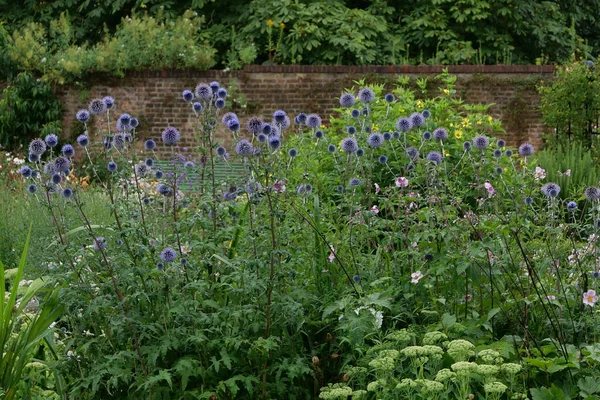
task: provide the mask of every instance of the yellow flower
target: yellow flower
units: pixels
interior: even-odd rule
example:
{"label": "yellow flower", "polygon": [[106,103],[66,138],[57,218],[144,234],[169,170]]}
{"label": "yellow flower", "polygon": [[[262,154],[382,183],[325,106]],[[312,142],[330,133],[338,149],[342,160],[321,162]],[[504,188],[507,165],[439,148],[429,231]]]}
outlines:
{"label": "yellow flower", "polygon": [[492,123],[493,121],[493,120],[492,116],[488,116],[487,121],[488,119],[488,123]]}
{"label": "yellow flower", "polygon": [[447,151],[444,151],[444,156],[447,157],[451,154]]}
{"label": "yellow flower", "polygon": [[443,89],[443,93],[447,95],[451,94],[450,93],[449,89]]}
{"label": "yellow flower", "polygon": [[416,103],[417,107],[422,108],[424,105],[424,103],[420,100],[419,99]]}
{"label": "yellow flower", "polygon": [[463,134],[462,130],[456,130],[454,134],[454,137],[457,139],[461,139],[463,135]]}
{"label": "yellow flower", "polygon": [[279,24],[279,28],[281,29],[285,28],[285,24],[282,22],[280,23]]}
{"label": "yellow flower", "polygon": [[467,118],[464,118],[462,121],[463,128],[464,127],[469,127],[471,123]]}
{"label": "yellow flower", "polygon": [[268,27],[272,27],[274,24],[273,20],[269,19],[270,20],[267,20],[266,24]]}
{"label": "yellow flower", "polygon": [[479,118],[476,122],[477,125],[481,125],[482,123],[482,122]]}

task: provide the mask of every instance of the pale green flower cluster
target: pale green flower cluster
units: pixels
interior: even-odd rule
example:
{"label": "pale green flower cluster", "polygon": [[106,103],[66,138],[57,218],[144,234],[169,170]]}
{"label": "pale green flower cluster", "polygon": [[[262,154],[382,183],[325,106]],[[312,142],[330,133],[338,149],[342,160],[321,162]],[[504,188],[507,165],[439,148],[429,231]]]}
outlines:
{"label": "pale green flower cluster", "polygon": [[434,332],[429,332],[424,335],[423,340],[423,344],[426,345],[434,345],[440,343],[446,342],[448,339],[447,335],[442,332],[436,331],[432,331]]}
{"label": "pale green flower cluster", "polygon": [[357,378],[364,377],[366,376],[368,372],[367,368],[363,367],[359,367],[357,366],[351,368],[347,370],[347,372],[350,378]]}
{"label": "pale green flower cluster", "polygon": [[396,350],[382,350],[379,354],[377,358],[369,362],[369,366],[375,369],[382,371],[390,371],[394,370],[396,364],[396,360],[400,357],[400,352]]}
{"label": "pale green flower cluster", "polygon": [[467,377],[471,375],[471,373],[477,373],[478,364],[471,362],[464,361],[460,361],[451,365],[451,369],[455,372],[458,377]]}
{"label": "pale green flower cluster", "polygon": [[386,339],[389,340],[397,342],[408,342],[412,341],[415,336],[416,335],[412,332],[411,332],[406,329],[400,329],[402,330],[395,331],[391,333],[386,336]]}
{"label": "pale green flower cluster", "polygon": [[441,383],[436,381],[424,379],[420,380],[415,381],[421,385],[421,391],[425,394],[430,394],[442,392],[445,388],[445,386]]}
{"label": "pale green flower cluster", "polygon": [[497,382],[494,382],[488,383],[484,385],[484,391],[487,393],[503,393],[507,390],[507,386],[500,382],[495,381]]}
{"label": "pale green flower cluster", "polygon": [[401,382],[397,384],[396,389],[402,390],[407,389],[413,389],[417,387],[418,386],[417,382],[412,379],[406,378],[404,379],[402,379]]}
{"label": "pale green flower cluster", "polygon": [[475,355],[474,346],[471,342],[461,339],[457,339],[459,340],[454,340],[449,343],[447,351],[450,356],[456,361],[466,361],[471,357]]}
{"label": "pale green flower cluster", "polygon": [[514,363],[508,363],[500,366],[500,370],[504,373],[508,374],[509,375],[515,375],[520,372],[522,368],[521,365]]}
{"label": "pale green flower cluster", "polygon": [[445,368],[440,370],[439,370],[437,374],[436,375],[435,380],[439,382],[454,381],[456,378],[456,373],[451,371],[450,369]]}
{"label": "pale green flower cluster", "polygon": [[485,349],[487,350],[483,350],[478,353],[478,358],[482,361],[487,364],[501,364],[504,360],[500,354],[500,353],[494,350],[490,349]]}
{"label": "pale green flower cluster", "polygon": [[374,392],[379,391],[384,388],[385,388],[387,382],[385,380],[381,379],[369,383],[367,386],[367,391],[370,392]]}
{"label": "pale green flower cluster", "polygon": [[494,375],[498,374],[499,370],[499,366],[491,365],[484,364],[482,365],[478,365],[477,368],[477,373],[481,375],[488,376]]}
{"label": "pale green flower cluster", "polygon": [[352,399],[364,399],[367,397],[367,393],[369,393],[365,390],[357,390],[353,392],[352,393]]}
{"label": "pale green flower cluster", "polygon": [[354,393],[351,388],[344,384],[338,384],[329,385],[328,387],[321,388],[321,392],[319,396],[320,399],[348,399],[346,398]]}

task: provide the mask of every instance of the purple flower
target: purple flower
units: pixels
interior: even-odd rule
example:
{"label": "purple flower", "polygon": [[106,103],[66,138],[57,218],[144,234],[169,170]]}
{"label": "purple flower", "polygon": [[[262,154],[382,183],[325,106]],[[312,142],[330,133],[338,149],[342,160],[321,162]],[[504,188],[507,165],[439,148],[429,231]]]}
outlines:
{"label": "purple flower", "polygon": [[94,250],[99,251],[102,249],[105,249],[107,244],[105,238],[103,237],[97,237],[94,239],[93,246]]}
{"label": "purple flower", "polygon": [[313,129],[317,128],[321,125],[322,121],[319,115],[313,113],[308,115],[306,121],[306,126]]}
{"label": "purple flower", "polygon": [[172,127],[169,127],[162,131],[162,138],[163,142],[167,145],[174,145],[178,142],[180,138],[180,134],[178,130],[177,129]]}
{"label": "purple flower", "polygon": [[194,96],[192,91],[187,89],[182,92],[182,97],[185,102],[190,102],[193,100]]}
{"label": "purple flower", "polygon": [[196,98],[203,100],[207,100],[211,99],[213,95],[213,91],[211,87],[204,83],[200,83],[202,84],[197,85],[195,89],[195,94]]}
{"label": "purple flower", "polygon": [[376,148],[380,147],[383,143],[383,137],[381,134],[377,133],[373,133],[367,138],[367,142],[371,147]]}
{"label": "purple flower", "polygon": [[235,148],[237,153],[242,156],[248,156],[252,155],[253,151],[253,148],[251,144],[248,140],[242,139],[237,143]]}
{"label": "purple flower", "polygon": [[355,96],[351,93],[345,93],[340,96],[340,97],[339,101],[341,106],[347,108],[351,107],[355,104],[356,100]]}
{"label": "purple flower", "polygon": [[489,144],[489,140],[486,136],[482,135],[477,135],[473,140],[473,145],[475,148],[483,150],[483,149],[487,148]]}
{"label": "purple flower", "polygon": [[115,102],[113,97],[109,96],[105,96],[102,100],[104,103],[107,109],[112,109],[114,106]]}
{"label": "purple flower", "polygon": [[75,152],[75,150],[72,145],[68,144],[66,144],[62,146],[61,151],[64,156],[70,158],[74,156]]}
{"label": "purple flower", "polygon": [[285,111],[281,110],[276,110],[273,114],[274,121],[280,124],[284,122],[287,115]]}
{"label": "purple flower", "polygon": [[369,103],[373,101],[375,99],[375,95],[372,89],[368,88],[364,88],[360,90],[359,89],[358,96],[359,100],[365,103]]}
{"label": "purple flower", "polygon": [[446,129],[442,127],[437,127],[433,132],[433,138],[438,141],[443,141],[447,139],[448,137],[448,133]]}
{"label": "purple flower", "polygon": [[39,156],[43,154],[46,151],[47,147],[46,143],[42,140],[38,138],[33,140],[32,140],[29,145],[29,153],[32,154]]}
{"label": "purple flower", "polygon": [[90,102],[90,103],[88,107],[90,113],[94,115],[98,115],[102,114],[106,112],[108,108],[106,102],[101,99],[95,99]]}
{"label": "purple flower", "polygon": [[518,151],[521,156],[526,157],[533,155],[534,151],[534,149],[532,145],[528,143],[524,143],[520,145]]}
{"label": "purple flower", "polygon": [[84,123],[85,123],[89,120],[90,116],[90,112],[88,110],[84,109],[80,110],[76,113],[76,118],[79,122]]}
{"label": "purple flower", "polygon": [[49,134],[45,137],[45,141],[48,147],[55,147],[58,143],[58,139],[57,135],[53,134]]}
{"label": "purple flower", "polygon": [[192,105],[193,110],[195,113],[199,113],[201,112],[203,108],[201,103],[197,102],[194,102]]}
{"label": "purple flower", "polygon": [[254,134],[261,132],[263,127],[264,123],[260,118],[256,116],[252,116],[247,122],[247,129]]}
{"label": "purple flower", "polygon": [[412,123],[411,122],[408,118],[402,117],[397,120],[396,127],[398,131],[405,132],[409,131],[412,127]]}
{"label": "purple flower", "polygon": [[395,100],[395,96],[393,94],[389,93],[385,95],[385,100],[387,103],[391,103]]}
{"label": "purple flower", "polygon": [[419,127],[424,125],[425,123],[425,119],[420,113],[416,112],[412,114],[411,115],[409,118],[411,122],[413,127]]}
{"label": "purple flower", "polygon": [[550,197],[557,197],[561,190],[560,186],[555,183],[551,182],[549,182],[542,186],[541,191],[545,196]]}
{"label": "purple flower", "polygon": [[155,149],[156,147],[156,143],[153,139],[149,139],[145,141],[145,149],[149,151],[151,151]]}
{"label": "purple flower", "polygon": [[174,261],[177,257],[177,253],[172,247],[168,247],[161,251],[160,257],[163,263],[170,263]]}
{"label": "purple flower", "polygon": [[586,198],[587,199],[591,201],[599,200],[600,198],[600,189],[599,189],[595,187],[587,187],[589,188],[585,189],[584,194]]}
{"label": "purple flower", "polygon": [[217,92],[217,97],[224,99],[226,98],[228,93],[226,89],[224,88],[219,88]]}
{"label": "purple flower", "polygon": [[357,151],[358,149],[358,145],[357,140],[352,137],[348,137],[344,139],[343,138],[341,145],[341,149],[345,152],[349,153],[353,153]]}
{"label": "purple flower", "polygon": [[432,162],[436,163],[437,165],[441,164],[442,160],[442,156],[439,152],[433,151],[427,155],[427,159]]}

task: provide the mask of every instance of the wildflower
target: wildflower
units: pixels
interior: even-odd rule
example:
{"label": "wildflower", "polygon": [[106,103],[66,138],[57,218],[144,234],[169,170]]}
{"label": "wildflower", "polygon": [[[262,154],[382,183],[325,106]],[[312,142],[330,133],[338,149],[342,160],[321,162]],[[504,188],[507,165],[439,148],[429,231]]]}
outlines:
{"label": "wildflower", "polygon": [[107,168],[109,172],[115,172],[117,169],[117,165],[114,161],[110,161],[107,165]]}
{"label": "wildflower", "polygon": [[351,178],[348,185],[352,187],[354,186],[358,186],[358,185],[362,184],[362,181],[358,178]]}
{"label": "wildflower", "polygon": [[149,151],[151,151],[155,149],[156,147],[156,143],[153,139],[149,139],[145,141],[145,149]]}
{"label": "wildflower", "polygon": [[419,151],[415,148],[413,147],[409,147],[405,150],[405,154],[412,160],[414,160],[418,159],[419,155]]}
{"label": "wildflower", "polygon": [[216,94],[220,87],[220,86],[219,82],[215,81],[213,81],[209,83],[209,85],[211,89],[213,94]]}
{"label": "wildflower", "polygon": [[251,144],[248,140],[242,139],[236,145],[236,151],[239,155],[244,156],[248,156],[252,154],[253,148]]}
{"label": "wildflower", "polygon": [[45,137],[45,141],[48,147],[55,147],[58,143],[58,139],[57,135],[53,134],[49,134]]}
{"label": "wildflower", "polygon": [[355,104],[356,100],[355,96],[351,93],[345,93],[340,96],[340,97],[339,101],[341,106],[347,108],[351,107]]}
{"label": "wildflower", "polygon": [[568,169],[563,173],[567,176],[570,177],[571,175],[571,171],[572,170]]}
{"label": "wildflower", "polygon": [[317,128],[321,125],[322,121],[319,115],[313,113],[308,115],[306,121],[306,126],[313,129]]}
{"label": "wildflower", "polygon": [[411,274],[411,283],[416,284],[420,283],[419,282],[423,277],[424,276],[421,271],[417,271]]}
{"label": "wildflower", "polygon": [[426,140],[430,140],[432,136],[431,132],[427,131],[423,133],[423,139]]}
{"label": "wildflower", "polygon": [[362,157],[364,154],[364,150],[360,148],[356,151],[356,155],[359,157]]}
{"label": "wildflower", "polygon": [[360,115],[360,111],[356,109],[353,109],[351,112],[351,116],[354,118],[358,118]]}
{"label": "wildflower", "polygon": [[32,176],[32,169],[28,166],[24,166],[20,168],[20,173],[24,178],[28,178]]}
{"label": "wildflower", "polygon": [[171,188],[168,185],[164,184],[161,184],[157,185],[156,189],[158,193],[164,196],[168,196],[171,192]]}
{"label": "wildflower", "polygon": [[38,187],[34,184],[30,184],[27,189],[28,192],[32,194],[36,192],[37,188]]}
{"label": "wildflower", "polygon": [[446,129],[442,127],[437,127],[433,132],[433,136],[434,140],[441,141],[443,141],[447,139],[448,137],[448,133]]}
{"label": "wildflower", "polygon": [[433,162],[438,165],[441,164],[442,160],[442,155],[438,152],[432,151],[427,155],[427,159],[432,162]]}
{"label": "wildflower", "polygon": [[497,147],[501,148],[505,147],[506,143],[505,140],[501,139],[498,139],[496,143]]}
{"label": "wildflower", "polygon": [[32,140],[29,145],[29,154],[33,154],[39,156],[43,154],[46,150],[47,148],[46,143],[42,140],[38,138],[33,140]]}
{"label": "wildflower", "polygon": [[546,171],[540,167],[538,166],[536,166],[534,173],[534,177],[536,180],[543,179],[546,177]]}
{"label": "wildflower", "polygon": [[267,27],[272,27],[274,24],[273,20],[269,19],[266,23]]}
{"label": "wildflower", "polygon": [[429,110],[425,109],[426,110],[423,110],[421,114],[422,114],[425,119],[427,119],[431,116],[431,112]]}
{"label": "wildflower", "polygon": [[409,183],[409,180],[405,177],[398,177],[397,179],[396,177],[395,183],[396,187],[403,188],[404,188],[408,187]]}
{"label": "wildflower", "polygon": [[281,139],[276,135],[270,135],[269,138],[269,145],[272,149],[277,150],[281,145]]}
{"label": "wildflower", "polygon": [[335,250],[333,246],[331,245],[329,245],[330,249],[330,253],[328,257],[328,262],[331,263],[333,262],[336,256],[335,254]]}
{"label": "wildflower", "polygon": [[412,123],[408,118],[402,117],[397,120],[396,124],[396,128],[401,132],[405,132],[409,131],[412,127]]}
{"label": "wildflower", "polygon": [[554,295],[549,295],[545,296],[546,300],[551,301],[552,301],[556,300],[556,296]]}
{"label": "wildflower", "polygon": [[502,157],[503,152],[501,151],[503,150],[497,149],[495,151],[494,149],[493,155],[495,158],[499,158]]}
{"label": "wildflower", "polygon": [[373,205],[375,206],[372,206],[370,210],[373,215],[377,215],[379,213],[379,209],[378,209],[377,205]]}
{"label": "wildflower", "polygon": [[88,107],[90,113],[94,115],[98,115],[102,114],[106,112],[108,108],[106,102],[100,99],[95,99],[90,102],[90,103]]}
{"label": "wildflower", "polygon": [[533,199],[529,196],[527,196],[526,198],[525,196],[524,202],[525,204],[530,205],[533,203]]}
{"label": "wildflower", "polygon": [[513,155],[513,151],[509,149],[510,150],[506,150],[505,153],[506,157],[511,158]]}
{"label": "wildflower", "polygon": [[213,91],[211,87],[204,83],[200,83],[202,84],[197,85],[195,89],[195,94],[196,98],[203,100],[207,100],[211,99],[213,95]]}
{"label": "wildflower", "polygon": [[275,121],[275,122],[280,124],[284,122],[287,115],[285,111],[281,110],[276,110],[273,114],[273,118]]}
{"label": "wildflower", "polygon": [[571,201],[567,203],[567,210],[572,212],[576,210],[578,206],[576,202],[575,201]]}
{"label": "wildflower", "polygon": [[113,97],[109,96],[105,96],[102,100],[102,101],[105,105],[107,109],[111,109],[114,107],[115,101]]}
{"label": "wildflower", "polygon": [[549,182],[542,186],[541,191],[545,196],[550,197],[557,197],[561,190],[560,186],[552,182]]}
{"label": "wildflower", "polygon": [[310,195],[312,191],[312,185],[310,184],[300,184],[297,189],[297,193],[300,195]]}
{"label": "wildflower", "polygon": [[454,132],[454,137],[457,139],[461,139],[463,135],[463,134],[462,130],[459,129]]}
{"label": "wildflower", "polygon": [[413,127],[419,127],[425,124],[425,119],[420,113],[416,112],[412,114],[411,114],[409,118],[410,121]]}
{"label": "wildflower", "polygon": [[89,143],[89,139],[87,135],[83,134],[81,135],[79,135],[76,140],[78,144],[82,147],[86,147]]}
{"label": "wildflower", "polygon": [[598,301],[598,297],[595,290],[588,290],[587,292],[583,293],[583,304],[592,307],[594,307],[597,301]]}
{"label": "wildflower", "polygon": [[488,193],[488,197],[492,197],[495,193],[495,190],[489,181],[486,181],[484,184],[484,188],[486,189]]}
{"label": "wildflower", "polygon": [[358,145],[357,140],[351,137],[348,137],[342,140],[341,147],[344,152],[351,153],[356,152],[358,149]]}
{"label": "wildflower", "polygon": [[68,144],[65,144],[61,149],[62,154],[66,157],[69,158],[73,157],[75,153],[75,151],[72,145]]}
{"label": "wildflower", "polygon": [[507,390],[507,386],[500,382],[495,381],[495,382],[488,383],[484,385],[484,391],[487,393],[496,393],[500,394],[505,392]]}
{"label": "wildflower", "polygon": [[182,93],[182,97],[185,102],[190,102],[193,100],[194,96],[191,90],[184,90]]}
{"label": "wildflower", "polygon": [[371,147],[375,148],[380,147],[383,143],[383,138],[381,134],[377,133],[373,133],[367,138],[367,142]]}
{"label": "wildflower", "polygon": [[524,143],[520,145],[518,151],[521,156],[525,157],[533,155],[534,151],[534,149],[532,145],[528,143]]}
{"label": "wildflower", "polygon": [[378,159],[379,163],[384,164],[386,164],[388,160],[388,157],[384,155],[380,155]]}
{"label": "wildflower", "polygon": [[327,149],[327,151],[331,153],[335,152],[336,148],[335,145],[331,144],[330,144]]}
{"label": "wildflower", "polygon": [[400,137],[400,133],[398,131],[394,131],[392,134],[392,138],[397,139],[401,138]]}
{"label": "wildflower", "polygon": [[140,163],[135,165],[134,170],[137,175],[141,177],[143,177],[147,174],[149,170],[148,166],[144,163]]}
{"label": "wildflower", "polygon": [[221,109],[225,108],[226,104],[225,100],[221,98],[217,98],[215,101],[215,106],[217,109]]}
{"label": "wildflower", "polygon": [[372,89],[368,88],[364,88],[358,91],[358,99],[364,103],[368,103],[372,102],[375,98],[375,95]]}
{"label": "wildflower", "polygon": [[276,180],[273,185],[273,190],[277,193],[284,193],[286,190],[285,181],[281,180]]}
{"label": "wildflower", "polygon": [[88,110],[84,109],[80,110],[76,113],[76,118],[79,122],[84,123],[85,123],[89,120],[90,116],[90,112]]}
{"label": "wildflower", "polygon": [[177,257],[177,253],[172,247],[168,247],[161,251],[160,257],[162,261],[162,262],[167,263],[173,262]]}
{"label": "wildflower", "polygon": [[477,135],[473,140],[473,146],[478,149],[483,149],[487,148],[489,144],[489,140],[486,136],[482,135]]}
{"label": "wildflower", "polygon": [[178,130],[177,129],[172,127],[169,127],[162,131],[162,138],[163,142],[167,145],[174,145],[178,142],[180,138],[180,134]]}
{"label": "wildflower", "polygon": [[584,192],[585,196],[588,200],[592,201],[600,199],[600,189],[599,189],[595,187],[588,187]]}
{"label": "wildflower", "polygon": [[216,93],[217,97],[224,99],[226,98],[228,93],[226,89],[224,88],[219,88]]}
{"label": "wildflower", "polygon": [[316,130],[318,131],[315,131],[314,135],[316,139],[319,139],[323,138],[324,135],[322,131],[320,130]]}
{"label": "wildflower", "polygon": [[381,190],[380,187],[377,183],[374,183],[375,191],[375,192],[377,195],[380,191]]}
{"label": "wildflower", "polygon": [[68,199],[72,197],[73,196],[73,192],[72,189],[68,188],[64,188],[61,194],[63,198]]}
{"label": "wildflower", "polygon": [[96,237],[94,240],[93,246],[94,250],[99,251],[106,248],[107,243],[104,237]]}
{"label": "wildflower", "polygon": [[54,167],[55,171],[60,172],[68,172],[71,166],[71,162],[67,158],[63,157],[57,157],[54,161]]}

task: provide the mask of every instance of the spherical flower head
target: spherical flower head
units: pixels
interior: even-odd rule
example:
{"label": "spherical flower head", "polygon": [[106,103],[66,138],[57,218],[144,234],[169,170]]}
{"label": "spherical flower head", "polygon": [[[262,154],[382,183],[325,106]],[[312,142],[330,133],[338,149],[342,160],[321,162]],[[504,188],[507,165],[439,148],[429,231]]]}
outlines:
{"label": "spherical flower head", "polygon": [[379,163],[384,164],[386,164],[388,161],[388,157],[384,155],[380,155],[378,159]]}
{"label": "spherical flower head", "polygon": [[163,263],[170,263],[174,261],[177,257],[177,252],[171,247],[167,247],[161,251],[160,257]]}
{"label": "spherical flower head", "polygon": [[421,112],[421,113],[424,118],[427,119],[431,116],[431,112],[428,110],[426,109]]}
{"label": "spherical flower head", "polygon": [[527,157],[533,155],[534,151],[534,149],[532,145],[528,143],[524,143],[520,145],[518,150],[519,154],[523,157]]}
{"label": "spherical flower head", "polygon": [[88,108],[90,112],[90,113],[94,115],[98,115],[102,114],[106,112],[108,108],[105,102],[101,99],[95,99],[90,102]]}
{"label": "spherical flower head", "polygon": [[585,189],[584,194],[586,198],[587,199],[591,201],[595,201],[600,199],[600,189],[599,189],[595,187],[587,187],[589,188]]}
{"label": "spherical flower head", "polygon": [[61,193],[61,196],[66,199],[68,199],[72,197],[73,195],[73,190],[69,188],[65,188]]}
{"label": "spherical flower head", "polygon": [[353,126],[348,126],[347,125],[346,130],[349,135],[354,135],[356,132],[356,128]]}
{"label": "spherical flower head", "polygon": [[224,88],[219,88],[216,93],[218,98],[226,99],[228,93],[226,89]]}
{"label": "spherical flower head", "polygon": [[506,157],[511,158],[513,155],[513,151],[511,150],[506,150],[505,153]]}
{"label": "spherical flower head", "polygon": [[157,265],[157,270],[162,271],[164,271],[164,264],[162,262],[158,262]]}
{"label": "spherical flower head", "polygon": [[161,179],[164,175],[163,171],[159,169],[157,169],[154,174],[156,179]]}
{"label": "spherical flower head", "polygon": [[126,143],[126,137],[124,133],[120,132],[115,135],[112,142],[113,146],[117,149],[120,150],[124,148]]}
{"label": "spherical flower head", "polygon": [[248,156],[252,155],[253,151],[253,147],[251,143],[247,140],[243,139],[237,143],[235,147],[237,154],[241,155],[242,156]]}
{"label": "spherical flower head", "polygon": [[269,145],[273,150],[277,150],[281,145],[281,139],[279,136],[275,135],[270,135],[268,139]]}
{"label": "spherical flower head", "polygon": [[304,113],[300,113],[296,116],[295,121],[297,121],[297,124],[302,124],[306,123],[307,118],[308,116]]}
{"label": "spherical flower head", "polygon": [[270,135],[273,133],[273,129],[272,125],[268,123],[264,123],[262,129],[262,133],[266,135]]}
{"label": "spherical flower head", "polygon": [[201,112],[203,108],[202,104],[198,102],[194,102],[192,105],[193,110],[195,113],[199,113]]}
{"label": "spherical flower head", "polygon": [[149,167],[153,167],[154,163],[154,160],[151,158],[146,158],[144,164],[145,162],[145,165]]}
{"label": "spherical flower head", "polygon": [[420,113],[416,112],[412,114],[411,115],[409,118],[413,127],[419,127],[424,125],[425,123],[425,118]]}
{"label": "spherical flower head", "polygon": [[577,209],[578,205],[575,201],[569,201],[567,204],[567,210],[571,212],[575,211]]}
{"label": "spherical flower head", "polygon": [[352,153],[357,152],[358,148],[358,144],[355,138],[351,137],[346,137],[348,138],[343,139],[341,144],[341,148],[344,152],[348,153]]}
{"label": "spherical flower head", "polygon": [[349,181],[349,182],[348,186],[352,187],[357,186],[361,184],[362,184],[362,180],[358,178],[351,178]]}
{"label": "spherical flower head", "polygon": [[505,147],[506,143],[505,140],[501,139],[498,139],[496,143],[497,147],[501,148]]}
{"label": "spherical flower head", "polygon": [[231,121],[230,119],[227,125],[227,128],[233,132],[238,131],[240,128],[240,124],[239,120],[235,119],[232,119]]}
{"label": "spherical flower head", "polygon": [[208,85],[204,83],[200,83],[202,84],[197,85],[195,89],[195,94],[196,98],[203,100],[208,100],[212,98],[213,96],[213,92],[212,88]]}
{"label": "spherical flower head", "polygon": [[193,92],[191,90],[187,90],[187,89],[182,92],[182,97],[185,102],[190,102],[193,100],[194,96]]}
{"label": "spherical flower head", "polygon": [[396,128],[401,132],[405,132],[409,131],[412,127],[412,124],[409,118],[402,117],[397,120],[396,124]]}
{"label": "spherical flower head", "polygon": [[68,158],[64,157],[57,157],[54,161],[54,165],[55,171],[60,172],[68,172],[71,166],[71,163]]}
{"label": "spherical flower head", "polygon": [[292,148],[288,151],[288,155],[292,158],[293,158],[297,157],[298,153],[297,149],[293,148]]}
{"label": "spherical flower head", "polygon": [[273,118],[275,122],[280,124],[284,122],[287,115],[285,111],[281,110],[276,110],[273,114]]}
{"label": "spherical flower head", "polygon": [[306,126],[312,129],[315,129],[321,126],[322,121],[319,115],[312,113],[307,116],[306,122]]}
{"label": "spherical flower head", "polygon": [[557,197],[560,192],[561,188],[558,184],[551,182],[549,182],[542,186],[541,191],[545,196],[550,197]]}
{"label": "spherical flower head", "polygon": [[137,175],[141,177],[144,177],[149,171],[149,170],[148,166],[144,163],[139,163],[135,165],[134,170]]}
{"label": "spherical flower head", "polygon": [[351,112],[351,116],[354,118],[358,118],[360,115],[361,114],[359,110],[355,109],[354,108]]}
{"label": "spherical flower head", "polygon": [[364,103],[368,103],[372,102],[375,98],[375,95],[372,89],[368,88],[364,88],[358,91],[358,99]]}
{"label": "spherical flower head", "polygon": [[373,148],[377,148],[381,146],[384,142],[383,137],[381,134],[377,133],[372,133],[367,139],[367,143]]}
{"label": "spherical flower head", "polygon": [[501,175],[503,172],[503,168],[499,166],[497,166],[494,170],[495,173],[499,175]]}
{"label": "spherical flower head", "polygon": [[315,131],[314,135],[316,139],[322,139],[324,135],[322,131],[320,130],[316,130],[318,131]]}
{"label": "spherical flower head", "polygon": [[209,83],[209,85],[214,95],[215,94],[219,91],[220,86],[219,82],[215,81],[213,81]]}
{"label": "spherical flower head", "polygon": [[171,189],[168,185],[164,184],[158,184],[156,188],[157,192],[162,195],[164,196],[168,196],[171,192]]}
{"label": "spherical flower head", "polygon": [[503,153],[502,150],[498,149],[496,149],[493,154],[493,155],[495,158],[499,158],[502,157]]}
{"label": "spherical flower head", "polygon": [[356,151],[356,155],[359,157],[362,157],[365,153],[363,149],[361,148],[360,148]]}
{"label": "spherical flower head", "polygon": [[434,164],[440,165],[442,161],[442,156],[439,152],[433,151],[429,153],[426,158],[430,161],[436,163]]}
{"label": "spherical flower head", "polygon": [[310,195],[312,191],[312,185],[310,184],[300,184],[297,189],[297,193],[300,195]]}
{"label": "spherical flower head", "polygon": [[437,128],[433,131],[433,138],[438,141],[443,141],[447,139],[448,137],[448,133],[446,129],[441,127]]}
{"label": "spherical flower head", "polygon": [[119,120],[122,126],[128,126],[130,125],[131,117],[128,113],[124,113],[120,115]]}
{"label": "spherical flower head", "polygon": [[166,145],[170,145],[170,146],[174,145],[178,142],[180,138],[180,134],[178,130],[177,129],[172,127],[169,127],[162,131],[162,139],[164,144]]}
{"label": "spherical flower head", "polygon": [[104,237],[96,237],[93,241],[93,246],[94,250],[99,251],[106,248],[107,243]]}
{"label": "spherical flower head", "polygon": [[221,157],[225,155],[226,151],[226,149],[222,146],[218,146],[216,149],[216,154]]}
{"label": "spherical flower head", "polygon": [[133,128],[137,128],[139,125],[139,120],[136,118],[132,117],[130,121],[130,127]]}
{"label": "spherical flower head", "polygon": [[50,162],[44,165],[44,174],[50,176],[56,172],[54,163],[52,162]]}
{"label": "spherical flower head", "polygon": [[247,129],[254,134],[256,134],[260,132],[262,132],[262,130],[264,123],[261,118],[260,118],[256,116],[251,116],[247,122]]}
{"label": "spherical flower head", "polygon": [[80,109],[76,114],[76,118],[79,122],[84,123],[86,123],[90,118],[90,113],[89,111],[85,109]]}
{"label": "spherical flower head", "polygon": [[89,139],[87,135],[83,134],[82,134],[78,136],[76,140],[79,146],[80,145],[82,147],[86,147],[89,143]]}
{"label": "spherical flower head", "polygon": [[263,134],[264,133],[259,133],[257,137],[258,141],[261,143],[265,143],[267,140],[267,135]]}
{"label": "spherical flower head", "polygon": [[22,166],[20,169],[20,173],[24,178],[28,178],[32,176],[32,169],[28,166]]}
{"label": "spherical flower head", "polygon": [[425,132],[424,132],[422,136],[424,140],[429,140],[433,137],[432,136],[431,132],[427,131]]}
{"label": "spherical flower head", "polygon": [[226,102],[225,100],[221,98],[217,98],[215,101],[215,106],[217,109],[221,109],[225,108],[226,104]]}
{"label": "spherical flower head", "polygon": [[419,155],[419,151],[415,148],[411,146],[412,147],[408,147],[405,151],[406,156],[412,160],[414,160],[418,159]]}
{"label": "spherical flower head", "polygon": [[38,138],[33,140],[32,140],[29,145],[29,154],[34,154],[38,156],[42,155],[45,151],[46,151],[47,147],[46,143],[42,140]]}
{"label": "spherical flower head", "polygon": [[48,134],[45,138],[44,140],[48,147],[55,147],[58,143],[58,139],[57,135],[53,134]]}
{"label": "spherical flower head", "polygon": [[150,139],[146,140],[144,145],[146,150],[148,151],[152,151],[152,150],[156,149],[156,143],[153,139]]}
{"label": "spherical flower head", "polygon": [[328,152],[332,153],[336,151],[336,146],[332,144],[330,144],[327,149]]}
{"label": "spherical flower head", "polygon": [[31,194],[35,193],[37,190],[37,186],[34,184],[30,184],[27,189],[27,191]]}
{"label": "spherical flower head", "polygon": [[107,168],[109,172],[115,172],[117,169],[117,165],[114,161],[110,161],[107,165]]}
{"label": "spherical flower head", "polygon": [[70,158],[74,156],[75,152],[75,150],[73,146],[69,144],[66,144],[62,146],[61,151],[64,156]]}
{"label": "spherical flower head", "polygon": [[354,95],[351,93],[343,93],[340,97],[339,102],[341,106],[347,108],[351,107],[356,103],[356,99]]}
{"label": "spherical flower head", "polygon": [[489,143],[489,139],[486,136],[482,135],[477,135],[473,140],[473,146],[478,149],[482,150],[488,147]]}
{"label": "spherical flower head", "polygon": [[394,131],[392,134],[392,138],[395,139],[399,139],[400,137],[400,133],[398,131]]}
{"label": "spherical flower head", "polygon": [[109,96],[105,96],[102,100],[105,105],[107,109],[111,109],[114,107],[115,101],[113,97]]}
{"label": "spherical flower head", "polygon": [[528,205],[534,204],[533,203],[533,198],[529,196],[527,196],[526,198],[525,196],[524,203]]}
{"label": "spherical flower head", "polygon": [[387,94],[386,94],[384,98],[387,103],[391,103],[395,101],[395,96],[393,94],[389,93]]}

